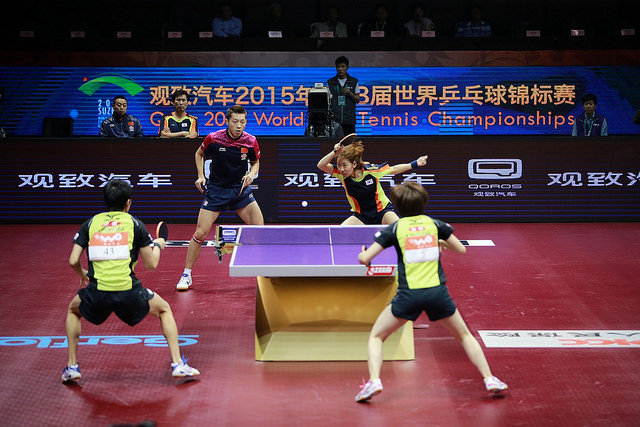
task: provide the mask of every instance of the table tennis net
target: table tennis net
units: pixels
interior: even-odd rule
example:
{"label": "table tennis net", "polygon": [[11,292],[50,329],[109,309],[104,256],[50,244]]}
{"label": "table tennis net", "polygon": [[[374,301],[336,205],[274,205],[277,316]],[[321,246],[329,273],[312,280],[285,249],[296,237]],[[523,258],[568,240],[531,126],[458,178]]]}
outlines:
{"label": "table tennis net", "polygon": [[369,246],[374,240],[374,233],[385,226],[234,226],[219,226],[217,232],[218,238],[227,243],[238,243],[244,245],[352,245],[356,244]]}

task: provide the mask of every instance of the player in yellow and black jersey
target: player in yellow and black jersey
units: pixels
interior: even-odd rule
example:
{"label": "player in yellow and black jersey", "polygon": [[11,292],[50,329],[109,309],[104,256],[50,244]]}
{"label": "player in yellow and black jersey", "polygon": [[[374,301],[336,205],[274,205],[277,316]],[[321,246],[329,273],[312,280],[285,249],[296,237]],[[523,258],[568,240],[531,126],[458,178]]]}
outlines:
{"label": "player in yellow and black jersey", "polygon": [[370,333],[368,345],[368,364],[370,378],[354,399],[359,402],[368,400],[383,390],[380,375],[382,363],[383,341],[408,321],[415,321],[424,310],[431,321],[437,321],[443,325],[463,347],[468,357],[483,376],[486,390],[492,392],[498,392],[508,389],[507,385],[493,376],[480,344],[470,332],[449,294],[446,284],[446,278],[440,262],[441,247],[460,253],[465,253],[466,249],[453,233],[453,227],[446,223],[424,215],[424,208],[428,200],[428,194],[422,186],[414,182],[406,182],[392,189],[391,198],[402,218],[393,224],[375,234],[375,243],[358,255],[359,263],[366,265],[385,248],[394,246],[398,255],[398,288],[396,296],[377,318]]}
{"label": "player in yellow and black jersey", "polygon": [[[122,321],[131,326],[137,325],[148,313],[158,317],[172,357],[171,369],[173,377],[198,376],[200,371],[188,365],[180,355],[177,327],[170,305],[157,294],[142,286],[134,271],[139,254],[148,270],[155,270],[158,265],[161,251],[167,242],[162,238],[152,239],[143,223],[128,213],[131,206],[132,187],[125,181],[116,179],[108,182],[103,189],[105,202],[108,211],[96,215],[84,223],[75,237],[69,261],[70,266],[81,278],[81,288],[69,304],[66,320],[69,360],[61,375],[64,382],[81,379],[77,356],[82,317],[96,325],[103,323],[113,311]],[[82,267],[80,257],[86,248],[88,259],[88,270]]]}

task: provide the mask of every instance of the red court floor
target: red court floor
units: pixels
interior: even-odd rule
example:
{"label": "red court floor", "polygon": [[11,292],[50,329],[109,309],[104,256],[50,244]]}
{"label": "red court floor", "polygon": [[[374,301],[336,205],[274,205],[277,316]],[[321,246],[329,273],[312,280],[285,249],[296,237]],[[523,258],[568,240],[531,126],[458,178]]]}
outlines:
{"label": "red court floor", "polygon": [[[0,350],[3,387],[0,392],[1,424],[5,426],[105,426],[154,420],[158,426],[328,426],[638,426],[640,419],[640,341],[620,340],[579,348],[485,348],[493,372],[511,386],[511,390],[499,399],[485,393],[482,380],[457,343],[437,323],[425,327],[426,318],[419,317],[415,331],[416,360],[384,363],[382,376],[385,391],[367,404],[356,404],[353,399],[363,378],[367,376],[366,362],[255,362],[254,353],[255,280],[228,277],[228,255],[221,265],[210,248],[204,248],[195,269],[193,290],[179,294],[173,289],[182,270],[186,248],[166,248],[158,271],[148,272],[139,264],[138,273],[145,285],[161,294],[172,306],[181,335],[197,335],[197,343],[181,348],[192,364],[203,372],[198,381],[180,382],[170,377],[167,348],[138,344],[115,345],[115,340],[80,347],[79,359],[83,377],[78,386],[64,386],[59,378],[68,356],[60,338],[64,333],[65,307],[78,289],[78,280],[66,263],[76,225],[1,225],[3,301],[0,316]],[[484,330],[640,331],[640,297],[640,223],[605,224],[457,224],[456,235],[462,239],[492,239],[496,247],[471,247],[465,255],[445,254],[443,259],[451,293],[474,335]],[[161,335],[158,319],[149,317],[132,329],[112,316],[100,327],[83,322],[83,336]],[[188,240],[193,225],[174,225],[171,238]]]}

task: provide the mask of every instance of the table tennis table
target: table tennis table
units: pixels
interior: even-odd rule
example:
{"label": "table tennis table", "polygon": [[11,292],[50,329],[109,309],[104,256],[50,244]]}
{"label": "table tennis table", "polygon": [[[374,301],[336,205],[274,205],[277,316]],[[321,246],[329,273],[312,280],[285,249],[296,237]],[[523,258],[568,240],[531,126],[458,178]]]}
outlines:
{"label": "table tennis table", "polygon": [[[296,360],[366,360],[368,336],[372,326],[378,315],[394,296],[397,288],[396,276],[397,256],[394,248],[388,248],[375,258],[369,267],[358,264],[357,257],[364,245],[369,246],[374,242],[374,233],[385,226],[296,226],[269,225],[265,226],[219,226],[216,231],[219,246],[233,247],[229,268],[230,277],[257,277],[255,336],[255,358],[263,361]],[[413,330],[412,322],[408,322],[385,341],[383,352],[384,360],[414,360]]]}

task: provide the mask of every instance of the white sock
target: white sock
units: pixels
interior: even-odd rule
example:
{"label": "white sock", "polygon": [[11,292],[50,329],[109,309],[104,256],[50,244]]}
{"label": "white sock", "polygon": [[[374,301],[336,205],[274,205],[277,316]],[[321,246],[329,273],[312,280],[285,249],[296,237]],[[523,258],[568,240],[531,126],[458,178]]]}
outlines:
{"label": "white sock", "polygon": [[187,275],[191,276],[191,273],[192,269],[189,269],[185,268],[183,272],[183,274],[187,274]]}

